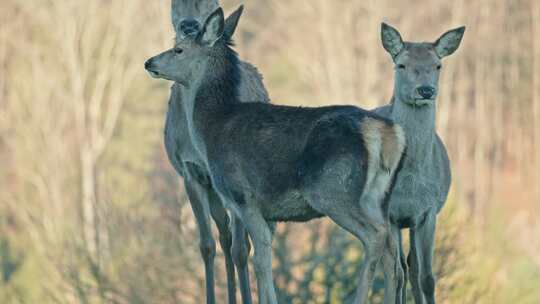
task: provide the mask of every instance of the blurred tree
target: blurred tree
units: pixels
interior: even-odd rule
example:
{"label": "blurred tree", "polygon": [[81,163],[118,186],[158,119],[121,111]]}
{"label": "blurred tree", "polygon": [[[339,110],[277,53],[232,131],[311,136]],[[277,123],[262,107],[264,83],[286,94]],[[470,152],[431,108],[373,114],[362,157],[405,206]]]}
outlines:
{"label": "blurred tree", "polygon": [[[170,83],[151,81],[142,69],[144,60],[172,45],[168,1],[121,0],[105,1],[4,0],[0,2],[0,271],[0,303],[203,303],[204,287],[195,225],[180,182],[166,159],[162,143],[162,127]],[[408,39],[430,41],[449,28],[464,24],[468,26],[464,44],[458,53],[444,65],[439,110],[439,130],[450,149],[454,175],[453,196],[441,216],[437,237],[436,266],[438,277],[437,296],[440,303],[539,303],[540,295],[536,287],[540,280],[539,236],[540,164],[539,4],[535,0],[501,1],[432,1],[421,6],[415,1],[305,1],[249,0],[236,38],[241,56],[259,65],[275,103],[314,105],[344,103],[372,107],[390,100],[392,72],[390,60],[380,46],[379,23],[386,20],[399,27]],[[354,293],[359,262],[362,257],[361,244],[324,219],[305,224],[279,224],[275,239],[275,277],[281,303],[348,303]],[[217,262],[218,298],[225,294],[223,263]],[[382,278],[378,276],[371,302],[381,302]],[[241,1],[224,1],[228,11]]]}

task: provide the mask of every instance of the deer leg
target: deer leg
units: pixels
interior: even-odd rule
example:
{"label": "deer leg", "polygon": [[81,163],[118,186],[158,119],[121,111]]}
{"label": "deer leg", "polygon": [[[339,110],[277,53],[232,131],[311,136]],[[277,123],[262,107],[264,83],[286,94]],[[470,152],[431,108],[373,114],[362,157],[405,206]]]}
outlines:
{"label": "deer leg", "polygon": [[409,276],[408,271],[409,273],[406,256],[403,247],[403,242],[401,232],[398,228],[398,232],[399,240],[398,238],[399,252],[400,260],[403,271],[404,277],[401,296],[401,303],[405,304],[407,300],[407,281]]}
{"label": "deer leg", "polygon": [[249,207],[241,211],[241,219],[248,231],[254,247],[254,256],[253,261],[257,280],[259,304],[277,304],[277,299],[273,282],[272,273],[272,250],[271,246],[272,240],[272,233],[268,224],[258,209]]}
{"label": "deer leg", "polygon": [[199,232],[200,242],[200,251],[204,261],[205,269],[206,295],[206,300],[207,304],[215,304],[214,277],[214,259],[216,250],[215,245],[215,241],[212,235],[210,219],[210,213],[207,198],[206,190],[197,180],[191,179],[185,181],[185,186],[193,212],[195,216]]}
{"label": "deer leg", "polygon": [[364,250],[364,257],[360,270],[358,285],[356,292],[354,303],[359,304],[364,304],[368,303],[369,290],[371,289],[376,268],[386,251],[390,248],[396,251],[386,260],[385,275],[390,279],[384,295],[385,303],[396,304],[397,286],[395,280],[399,279],[400,264],[396,263],[397,257],[397,244],[391,236],[391,226],[383,212],[380,201],[368,196],[358,202],[357,196],[348,192],[339,191],[326,191],[323,183],[322,187],[318,185],[312,185],[308,194],[310,205],[317,211],[330,217],[335,223],[355,236],[362,242]]}
{"label": "deer leg", "polygon": [[227,279],[228,301],[229,304],[236,304],[236,288],[235,267],[233,261],[231,249],[232,245],[232,236],[230,226],[230,221],[229,216],[220,199],[214,191],[213,189],[208,189],[209,196],[211,200],[209,204],[212,217],[215,222],[219,232],[219,240],[224,255],[225,261]]}
{"label": "deer leg", "polygon": [[416,232],[414,228],[410,228],[410,251],[407,260],[408,265],[410,270],[409,273],[409,280],[411,284],[413,297],[416,304],[424,304],[424,297],[422,292],[420,288],[419,271],[419,263],[420,265],[417,249],[415,245],[418,242],[416,241],[417,237]]}
{"label": "deer leg", "polygon": [[[376,267],[383,257],[384,253],[389,247],[388,243],[394,240],[390,237],[390,233],[389,224],[385,222],[384,217],[380,208],[376,206],[361,206],[357,204],[338,205],[334,202],[328,205],[320,202],[315,205],[319,211],[327,215],[340,226],[351,233],[363,243],[364,251],[364,258],[360,270],[358,285],[356,292],[354,303],[359,304],[363,304],[368,303],[368,295],[372,285]],[[396,298],[396,284],[391,282],[385,290],[385,303],[390,303],[395,304]],[[384,269],[390,273],[384,273],[393,282],[396,277],[396,265],[395,261],[387,261],[388,266]],[[389,246],[397,251],[397,243]],[[397,252],[390,259],[397,259]]]}
{"label": "deer leg", "polygon": [[247,304],[252,304],[252,295],[250,285],[248,265],[248,261],[250,246],[246,231],[244,225],[240,219],[233,215],[232,219],[233,221],[233,237],[232,252],[233,260],[237,270],[239,279],[242,303]]}
{"label": "deer leg", "polygon": [[[385,281],[384,304],[401,304],[401,295],[403,286],[404,278],[403,272],[399,258],[399,250],[397,240],[393,237],[392,233],[388,232],[385,238],[381,238],[383,242],[381,247],[379,238],[376,244],[374,247],[377,252],[382,252],[382,258],[379,259],[382,261],[383,266]],[[371,287],[373,278],[374,268],[371,268],[369,273],[365,273],[366,277],[364,280],[370,284],[365,287]],[[363,292],[367,293],[367,289]]]}
{"label": "deer leg", "polygon": [[[360,239],[364,245],[364,259],[361,266],[359,280],[354,303],[361,304],[368,303],[368,295],[373,283],[374,276],[378,263],[382,260],[384,251],[387,250],[386,241],[387,243],[388,232],[384,227],[384,225],[370,227],[357,223],[350,226],[341,221],[340,226],[353,233],[356,237]],[[390,303],[394,304],[396,293],[394,284],[389,284],[385,289],[385,303]],[[393,272],[395,268],[385,267],[385,272],[388,270]],[[395,275],[390,273],[389,278],[393,277]]]}
{"label": "deer leg", "polygon": [[[399,263],[397,252],[397,245],[396,248],[387,248],[386,251],[395,251],[395,253],[386,252],[383,254],[382,261],[384,272],[385,283],[384,286],[385,293],[384,302],[386,304],[401,304],[401,299],[399,295],[402,292],[399,286],[403,284],[403,274],[400,270],[399,275],[396,269],[396,264]],[[388,296],[392,293],[392,296]]]}
{"label": "deer leg", "polygon": [[432,263],[434,248],[434,239],[436,224],[436,215],[428,215],[425,221],[420,226],[416,228],[416,236],[414,245],[418,256],[418,260],[420,264],[418,276],[421,290],[426,300],[427,304],[435,304],[435,279],[432,268]]}
{"label": "deer leg", "polygon": [[277,225],[277,223],[275,222],[267,222],[272,236],[272,240],[273,239],[273,235],[274,236]]}
{"label": "deer leg", "polygon": [[[373,280],[377,265],[380,260],[381,255],[376,254],[384,249],[384,242],[378,241],[377,242],[377,238],[367,238],[372,240],[364,241],[364,260],[362,263],[360,271],[360,275],[354,303],[361,304],[368,303],[368,295],[373,283]],[[376,235],[378,233],[372,233]]]}
{"label": "deer leg", "polygon": [[[397,275],[393,278],[389,276],[385,277],[385,282],[389,282],[389,284],[385,284],[385,294],[390,292],[392,288],[391,284],[395,284],[396,296],[396,304],[406,303],[406,297],[405,290],[406,286],[405,282],[407,267],[406,262],[403,256],[401,233],[400,229],[396,226],[392,225],[391,230],[392,231],[391,238],[388,243],[388,248],[383,257],[383,266],[386,268],[384,272],[386,274],[394,273]],[[394,271],[389,267],[395,267]]]}
{"label": "deer leg", "polygon": [[385,283],[384,304],[395,304],[398,299],[398,290],[400,293],[403,282],[403,272],[399,260],[397,239],[392,236],[392,227],[383,214],[379,204],[375,201],[366,200],[360,203],[366,204],[360,208],[363,212],[358,215],[357,222],[361,224],[359,228],[357,237],[361,238],[364,234],[368,238],[364,241],[365,255],[364,265],[362,267],[360,283],[357,293],[357,303],[367,303],[367,298],[369,290],[372,285],[374,275],[378,261],[382,261],[385,279]]}

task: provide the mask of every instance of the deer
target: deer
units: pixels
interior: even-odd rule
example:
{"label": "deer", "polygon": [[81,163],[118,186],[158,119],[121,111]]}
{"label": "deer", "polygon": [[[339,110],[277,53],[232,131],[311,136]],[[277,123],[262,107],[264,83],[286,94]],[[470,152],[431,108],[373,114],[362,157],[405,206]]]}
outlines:
{"label": "deer", "polygon": [[[447,31],[434,42],[404,42],[398,30],[383,22],[381,28],[381,38],[384,49],[390,54],[395,66],[394,91],[389,104],[375,109],[374,112],[393,121],[403,127],[406,135],[407,150],[403,158],[402,166],[396,177],[395,186],[390,194],[390,220],[392,224],[392,232],[399,243],[399,256],[405,276],[409,278],[416,304],[435,303],[435,281],[432,266],[437,215],[445,204],[451,184],[451,170],[447,151],[435,128],[436,112],[439,77],[442,67],[441,60],[452,54],[458,49],[465,31],[465,26]],[[410,251],[407,260],[403,251],[401,230],[409,227],[410,239]],[[404,304],[406,297],[406,289],[404,286],[401,297]]]}
{"label": "deer", "polygon": [[[213,186],[203,160],[199,155],[191,139],[188,129],[188,120],[183,105],[189,97],[189,92],[182,83],[176,82],[172,85],[164,132],[165,146],[169,160],[177,173],[183,177],[184,184],[192,210],[195,216],[200,238],[199,249],[204,262],[205,274],[206,304],[212,304],[216,303],[214,275],[214,259],[216,252],[215,240],[212,235],[211,218],[215,222],[219,233],[219,241],[224,254],[227,279],[228,303],[232,304],[236,303],[236,286],[235,267],[238,274],[242,304],[252,304],[248,267],[247,263],[250,249],[245,229],[240,221],[232,217],[232,234],[230,229],[231,220]],[[176,33],[175,41],[179,42],[185,39],[190,39],[198,34],[204,21],[219,5],[217,0],[171,0],[171,20]],[[237,94],[240,102],[251,102],[256,101],[266,103],[270,101],[263,83],[262,76],[255,67],[248,63],[240,61],[239,73],[242,75]],[[224,35],[232,37],[238,20],[233,16],[225,21]]]}
{"label": "deer", "polygon": [[[405,134],[399,125],[372,112],[352,106],[300,107],[283,106],[266,103],[241,103],[237,93],[242,76],[238,57],[232,46],[231,38],[226,32],[223,10],[218,7],[205,21],[202,29],[195,38],[178,41],[174,47],[149,59],[144,66],[152,77],[182,83],[190,99],[184,99],[182,105],[186,114],[191,141],[206,165],[212,185],[227,210],[240,219],[247,231],[254,249],[253,263],[255,271],[260,304],[277,303],[272,274],[271,223],[284,221],[303,222],[326,216],[360,240],[365,250],[360,272],[355,303],[366,303],[376,267],[381,261],[385,276],[385,303],[396,303],[404,279],[398,255],[398,243],[392,236],[387,195],[393,188],[393,180],[400,164],[405,146]],[[241,6],[232,16],[240,16],[243,10]]]}

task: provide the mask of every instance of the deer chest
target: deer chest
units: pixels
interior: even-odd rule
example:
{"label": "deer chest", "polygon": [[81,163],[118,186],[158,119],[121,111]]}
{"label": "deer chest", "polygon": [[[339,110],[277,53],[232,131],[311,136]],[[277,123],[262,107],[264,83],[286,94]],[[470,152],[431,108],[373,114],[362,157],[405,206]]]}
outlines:
{"label": "deer chest", "polygon": [[174,110],[174,108],[169,108],[165,125],[164,134],[164,141],[166,150],[169,160],[179,175],[183,175],[183,163],[190,162],[199,164],[201,161],[192,143],[189,133],[187,121],[183,115]]}
{"label": "deer chest", "polygon": [[400,171],[390,195],[390,217],[393,222],[397,223],[401,223],[400,226],[412,226],[420,220],[427,212],[436,211],[439,205],[441,194],[441,189],[436,180],[430,179],[420,173],[415,173]]}

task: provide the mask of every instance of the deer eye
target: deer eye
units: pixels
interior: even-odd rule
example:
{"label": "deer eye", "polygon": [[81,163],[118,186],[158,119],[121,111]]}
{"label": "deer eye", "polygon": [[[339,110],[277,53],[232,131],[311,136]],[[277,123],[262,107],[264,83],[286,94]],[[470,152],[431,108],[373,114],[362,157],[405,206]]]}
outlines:
{"label": "deer eye", "polygon": [[442,67],[442,65],[438,64],[440,65],[437,65],[436,69],[437,67],[437,70],[440,70]]}
{"label": "deer eye", "polygon": [[405,65],[401,64],[398,64],[397,68],[398,66],[398,69],[405,69],[406,68]]}
{"label": "deer eye", "polygon": [[179,48],[174,48],[174,53],[177,55],[179,55],[183,53],[183,49]]}

